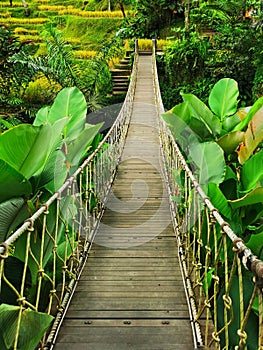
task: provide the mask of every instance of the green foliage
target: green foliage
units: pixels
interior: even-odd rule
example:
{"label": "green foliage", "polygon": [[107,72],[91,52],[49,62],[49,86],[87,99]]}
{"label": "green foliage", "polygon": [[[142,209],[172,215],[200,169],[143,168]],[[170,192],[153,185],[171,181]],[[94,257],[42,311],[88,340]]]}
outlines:
{"label": "green foliage", "polygon": [[218,1],[200,2],[191,7],[191,24],[189,28],[175,31],[175,39],[166,50],[160,79],[164,103],[167,108],[171,108],[174,104],[179,102],[178,98],[180,91],[193,93],[206,102],[211,88],[217,81],[225,77],[231,78],[237,81],[239,87],[240,97],[239,105],[249,105],[262,95],[262,33],[260,27],[253,27],[251,20],[246,20],[244,14],[244,2],[220,0]]}
{"label": "green foliage", "polygon": [[134,3],[133,7],[136,12],[136,16],[134,17],[128,18],[124,24],[126,38],[127,37],[154,38],[159,36],[161,30],[174,22],[176,18],[175,11],[178,6],[176,2],[172,2],[168,0],[152,1],[139,0]]}
{"label": "green foliage", "polygon": [[[175,137],[185,152],[190,151],[190,157],[197,168],[197,173],[202,184],[211,183],[219,185],[224,196],[229,199],[233,211],[231,218],[237,218],[235,225],[242,224],[241,232],[237,232],[246,235],[247,225],[252,224],[256,227],[260,225],[259,219],[263,209],[262,200],[262,152],[261,147],[262,137],[262,121],[263,111],[261,99],[247,112],[237,110],[238,90],[236,82],[230,79],[222,79],[215,85],[210,94],[209,101],[212,112],[203,112],[209,108],[204,106],[203,102],[194,96],[189,97],[182,103],[176,106],[164,115],[164,119],[171,129]],[[210,146],[211,140],[214,145],[218,144],[224,152],[224,164],[230,165],[232,174],[228,170],[221,182],[211,180],[214,171],[218,171],[220,162],[213,166],[214,162],[213,156],[209,156],[210,152],[203,152],[203,148]],[[222,194],[211,197],[213,204],[222,207]],[[194,101],[191,111],[188,104],[190,100]],[[234,192],[229,189],[230,180]],[[211,121],[216,119],[219,124],[219,129],[217,123]],[[203,166],[204,162],[212,166]],[[236,130],[238,124],[243,126]],[[216,151],[213,151],[214,156],[216,160]],[[243,120],[248,122],[241,122],[241,115]],[[253,212],[249,205],[253,205]],[[188,143],[191,147],[185,147]],[[207,171],[208,175],[203,174]]]}
{"label": "green foliage", "polygon": [[61,89],[61,85],[49,79],[44,76],[40,76],[40,77],[29,83],[28,86],[25,91],[24,96],[27,105],[29,105],[31,110],[35,106],[38,110],[40,106],[52,104],[56,96]]}
{"label": "green foliage", "polygon": [[215,142],[205,142],[203,143],[191,144],[189,152],[189,158],[191,162],[198,169],[197,174],[198,172],[198,182],[202,185],[206,185],[210,183],[219,185],[224,180],[226,164],[225,163],[223,151]]}
{"label": "green foliage", "polygon": [[[237,344],[239,340],[237,333],[237,331],[240,327],[240,308],[241,298],[243,298],[245,311],[249,304],[250,300],[252,296],[254,286],[249,277],[245,275],[242,282],[243,285],[244,295],[240,296],[238,277],[234,276],[232,283],[230,288],[229,295],[232,301],[233,313],[233,319],[229,326],[229,349],[233,348],[232,344]],[[248,321],[246,322],[245,331],[247,335],[246,344],[248,349],[257,349],[258,329],[257,325],[258,323],[258,319],[255,313],[253,312],[249,314]],[[224,285],[218,296],[217,303],[218,301],[218,316],[217,314],[218,327],[224,327],[225,322],[224,319],[224,302],[222,297],[226,291]],[[220,337],[220,346],[224,347],[226,345],[224,333]],[[230,314],[228,316],[230,319]]]}
{"label": "green foliage", "polygon": [[63,33],[63,37],[67,39],[77,38],[78,42],[72,44],[74,49],[82,49],[100,51],[108,41],[110,41],[121,26],[122,20],[115,18],[75,18],[70,16],[66,18],[66,24],[61,29]]}
{"label": "green foliage", "polygon": [[[4,166],[1,172],[2,176],[6,176],[9,169],[9,182],[5,181],[1,183],[1,196],[0,201],[5,218],[2,223],[2,242],[10,232],[10,227],[14,228],[11,220],[12,212],[15,219],[20,217],[20,213],[29,195],[34,201],[40,190],[49,193],[50,183],[53,182],[53,191],[56,191],[61,182],[56,176],[62,177],[64,180],[73,167],[77,166],[87,150],[93,139],[100,129],[101,124],[93,126],[85,124],[87,107],[86,102],[83,96],[77,88],[69,88],[61,91],[51,108],[45,109],[46,113],[42,110],[38,113],[33,125],[22,124],[5,132],[0,136],[1,162]],[[60,167],[60,172],[56,174],[56,161],[62,157],[62,168]],[[85,141],[80,146],[79,142],[74,142],[85,132]],[[64,148],[70,149],[72,153],[64,154],[61,148],[64,142]],[[66,157],[71,157],[71,163],[66,164]],[[6,191],[6,186],[10,181],[10,191]],[[18,197],[23,195],[25,194],[24,200]],[[13,180],[13,189],[11,192],[11,183]],[[16,181],[20,181],[21,190]],[[17,188],[17,194],[13,193]],[[6,231],[3,230],[6,226]]]}
{"label": "green foliage", "polygon": [[20,307],[3,304],[0,307],[0,345],[1,349],[6,350],[10,350],[14,348],[15,344],[19,350],[35,349],[39,342],[39,341],[46,331],[50,325],[54,317],[43,313],[36,312],[28,308],[22,310],[21,317],[21,322],[17,345],[16,342],[16,331],[17,325],[19,321]]}
{"label": "green foliage", "polygon": [[10,110],[14,110],[19,113],[23,107],[23,99],[22,99],[25,88],[33,76],[29,70],[23,70],[20,64],[14,64],[10,61],[11,57],[15,54],[21,53],[28,54],[30,51],[28,43],[26,42],[22,44],[18,41],[18,38],[14,36],[6,26],[0,24],[0,69],[1,73],[0,78],[0,107],[2,115],[7,115]]}
{"label": "green foliage", "polygon": [[177,29],[175,32],[175,40],[171,40],[164,51],[164,57],[158,57],[158,67],[160,83],[162,94],[163,102],[166,108],[170,108],[180,101],[179,97],[181,92],[187,93],[191,91],[205,102],[208,96],[211,86],[213,86],[213,79],[207,75],[207,66],[206,68],[207,57],[211,49],[211,44],[208,39],[202,39],[199,34],[194,31],[189,32],[184,29]]}
{"label": "green foliage", "polygon": [[45,39],[47,46],[47,54],[43,56],[35,57],[28,55],[23,52],[14,54],[10,60],[12,62],[20,65],[24,67],[33,75],[40,74],[44,76],[62,87],[75,86],[83,92],[88,102],[89,110],[92,110],[98,108],[99,103],[102,102],[104,97],[110,89],[110,84],[111,78],[107,62],[108,56],[102,53],[91,60],[88,60],[85,65],[81,63],[79,64],[76,62],[71,48],[62,36],[62,33],[50,26],[46,32]]}
{"label": "green foliage", "polygon": [[226,25],[220,29],[220,34],[215,34],[213,37],[213,49],[207,63],[209,73],[213,76],[217,75],[217,79],[224,77],[230,77],[236,80],[238,83],[240,94],[242,104],[247,105],[252,103],[252,93],[253,83],[256,71],[256,67],[254,64],[257,58],[259,50],[261,50],[262,45],[259,33],[253,29],[245,26],[237,25],[233,28],[232,26]]}
{"label": "green foliage", "polygon": [[[182,94],[184,102],[177,105],[163,115],[165,121],[171,130],[176,140],[181,147],[195,176],[205,192],[209,197],[214,206],[229,223],[235,233],[247,242],[249,247],[255,249],[254,253],[262,256],[263,246],[262,242],[263,192],[263,152],[262,145],[263,135],[262,128],[263,114],[262,99],[258,100],[250,109],[241,110],[237,109],[239,93],[236,81],[224,78],[217,82],[211,91],[208,99],[210,109],[199,99],[195,96]],[[235,330],[239,328],[239,319],[240,315],[239,302],[235,300],[239,296],[237,277],[235,275],[230,291],[230,295],[234,301],[233,310],[234,319],[230,327],[230,346],[236,344],[237,338]],[[250,315],[246,328],[248,335],[248,345],[252,348],[256,347],[258,317],[258,306],[254,305],[253,311]],[[225,292],[222,284],[218,297],[218,325],[222,328],[224,324],[222,296]],[[252,294],[253,285],[245,275],[243,279],[245,305],[247,306]],[[206,230],[206,218],[204,215],[202,234],[205,240]],[[213,284],[208,274],[205,281],[213,289]],[[225,342],[224,335],[222,335],[220,345],[224,346]],[[213,250],[213,244],[209,247]]]}
{"label": "green foliage", "polygon": [[209,105],[214,114],[218,116],[221,122],[231,115],[235,114],[237,107],[238,100],[237,99],[239,95],[237,83],[234,80],[225,78],[221,80],[215,85],[210,94],[209,99]]}
{"label": "green foliage", "polygon": [[[87,105],[84,96],[77,88],[64,88],[57,96],[52,106],[43,108],[38,112],[33,125],[23,124],[11,128],[0,135],[0,146],[1,152],[0,159],[1,175],[0,196],[0,218],[1,222],[0,235],[0,240],[4,241],[29,215],[35,212],[40,204],[60,187],[68,175],[71,175],[90,150],[92,144],[102,125],[90,125],[86,123]],[[42,260],[42,267],[45,271],[41,287],[38,311],[45,311],[51,286],[49,280],[45,278],[48,274],[48,267],[53,258],[54,240],[56,234],[56,243],[60,252],[65,243],[65,226],[62,218],[56,227],[56,202],[49,206],[49,218],[46,229],[49,233],[43,241],[42,232],[42,219],[36,220],[34,235],[31,236],[30,245],[31,254],[27,257],[26,251],[27,243],[27,235],[21,235],[13,245],[12,257],[8,258],[4,268],[5,275],[15,288],[19,290],[24,272],[24,264],[27,260],[26,287],[25,293],[31,303],[35,303],[38,288],[39,266],[36,262]],[[52,320],[51,316],[28,309],[24,309],[22,315],[18,345],[19,349],[35,348]],[[12,349],[16,330],[19,307],[2,304],[0,310],[2,322],[0,336],[1,349]],[[15,290],[3,281],[0,298],[1,303],[16,304],[18,299]],[[69,197],[61,198],[60,204],[61,216],[66,210],[73,216],[77,209]],[[72,254],[74,245],[67,248],[68,256]]]}
{"label": "green foliage", "polygon": [[228,23],[234,24],[238,22],[242,19],[242,15],[244,10],[244,2],[237,0],[232,1],[224,0],[214,0],[207,2],[201,2],[198,7],[192,8],[190,16],[192,24],[197,26],[200,31],[210,29],[217,30],[218,27],[226,25]]}
{"label": "green foliage", "polygon": [[[23,195],[28,196],[35,197],[40,189],[44,189],[56,177],[55,163],[60,160],[64,163],[62,176],[63,180],[71,170],[71,167],[76,167],[85,154],[93,139],[101,127],[101,124],[93,126],[86,123],[87,105],[83,94],[76,88],[65,88],[60,92],[51,107],[44,107],[38,112],[34,121],[33,125],[23,124],[11,128],[0,135],[0,148],[1,152],[0,159],[1,170],[0,203],[5,202],[5,208],[10,211],[13,206],[14,212],[18,210],[20,206],[13,202],[6,203],[5,201],[10,200],[14,197],[19,197]],[[65,155],[61,148],[63,144],[66,149],[72,151]],[[66,159],[71,160],[66,165]],[[56,191],[57,187],[56,185],[53,190]]]}

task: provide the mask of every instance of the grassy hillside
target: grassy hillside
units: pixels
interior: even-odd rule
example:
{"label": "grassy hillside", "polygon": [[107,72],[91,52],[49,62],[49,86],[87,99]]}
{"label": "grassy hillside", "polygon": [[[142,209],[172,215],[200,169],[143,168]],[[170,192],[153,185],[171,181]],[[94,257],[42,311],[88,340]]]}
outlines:
{"label": "grassy hillside", "polygon": [[45,24],[52,23],[62,31],[72,46],[74,50],[91,51],[96,51],[100,49],[106,41],[113,37],[120,27],[122,22],[122,15],[120,11],[87,11],[83,1],[73,1],[43,0],[39,1],[35,0],[27,0],[28,8],[27,12],[22,5],[22,1],[13,1],[11,8],[9,0],[0,2],[0,22],[9,26],[19,37],[21,41],[30,40],[41,44],[42,40],[41,33],[45,28]]}
{"label": "grassy hillside", "polygon": [[64,28],[63,27],[63,32],[66,38],[74,38],[78,39],[78,43],[74,45],[76,49],[96,50],[100,49],[107,40],[114,35],[121,25],[121,20],[117,18],[77,18],[73,16],[68,16],[66,19],[66,24]]}

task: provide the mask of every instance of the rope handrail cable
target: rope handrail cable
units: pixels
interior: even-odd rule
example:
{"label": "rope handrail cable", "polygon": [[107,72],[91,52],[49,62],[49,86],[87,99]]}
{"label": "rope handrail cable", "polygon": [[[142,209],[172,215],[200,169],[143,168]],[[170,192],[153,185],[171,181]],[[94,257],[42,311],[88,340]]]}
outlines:
{"label": "rope handrail cable", "polygon": [[[61,194],[76,178],[85,167],[89,163],[90,163],[99,152],[105,144],[107,140],[112,133],[116,126],[120,121],[122,115],[125,109],[126,103],[130,102],[129,99],[131,95],[131,91],[133,87],[135,77],[132,74],[130,81],[126,97],[118,116],[109,130],[92,154],[91,154],[65,182],[32,216],[24,222],[21,227],[16,230],[13,234],[0,245],[0,254],[4,254],[6,247],[15,242],[18,237],[29,228],[32,223],[43,214],[47,207],[49,207]],[[137,59],[137,38],[135,44],[135,54],[133,66],[133,71],[135,76],[136,71]]]}
{"label": "rope handrail cable", "polygon": [[[243,253],[242,258],[242,262],[245,268],[251,271],[258,279],[262,279],[262,289],[263,287],[263,261],[259,260],[252,252],[244,243],[242,239],[237,236],[231,228],[229,224],[223,219],[221,215],[218,211],[213,205],[194,176],[183,156],[178,145],[174,139],[170,129],[166,125],[164,121],[160,117],[160,122],[162,125],[162,127],[173,142],[173,146],[184,168],[192,182],[193,186],[194,186],[206,205],[212,213],[212,214],[219,224],[238,250]],[[161,97],[158,79],[157,66],[156,68],[156,61],[154,67],[155,77],[155,81],[157,100],[158,100],[159,112],[160,115],[165,112]],[[155,46],[153,44],[153,49]]]}

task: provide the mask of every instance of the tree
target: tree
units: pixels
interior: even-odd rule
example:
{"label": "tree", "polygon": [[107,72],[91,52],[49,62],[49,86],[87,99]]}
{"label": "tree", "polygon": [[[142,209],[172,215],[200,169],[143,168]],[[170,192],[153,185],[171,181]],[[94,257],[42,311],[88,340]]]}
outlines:
{"label": "tree", "polygon": [[22,4],[24,8],[25,14],[27,16],[29,16],[30,12],[29,8],[27,4],[26,0],[22,0]]}
{"label": "tree", "polygon": [[159,36],[160,30],[166,26],[170,26],[172,21],[175,16],[176,10],[179,6],[179,2],[175,1],[165,0],[156,1],[142,0],[138,0],[134,6],[134,8],[136,11],[136,16],[131,25],[135,36],[146,37],[155,37]]}
{"label": "tree", "polygon": [[185,22],[185,29],[188,30],[190,26],[190,14],[191,4],[191,0],[184,0],[184,6]]}

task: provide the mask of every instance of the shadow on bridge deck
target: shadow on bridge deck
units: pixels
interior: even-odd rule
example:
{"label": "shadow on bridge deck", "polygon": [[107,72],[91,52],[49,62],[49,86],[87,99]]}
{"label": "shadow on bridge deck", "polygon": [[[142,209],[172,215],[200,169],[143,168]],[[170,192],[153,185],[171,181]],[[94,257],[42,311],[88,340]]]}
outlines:
{"label": "shadow on bridge deck", "polygon": [[163,178],[154,92],[151,56],[139,56],[138,74],[132,118],[121,162],[108,202],[107,207],[85,268],[59,333],[55,350],[66,349],[121,350],[131,349],[154,350],[189,350],[194,348],[188,310],[177,254],[176,240],[170,218],[168,195]]}

